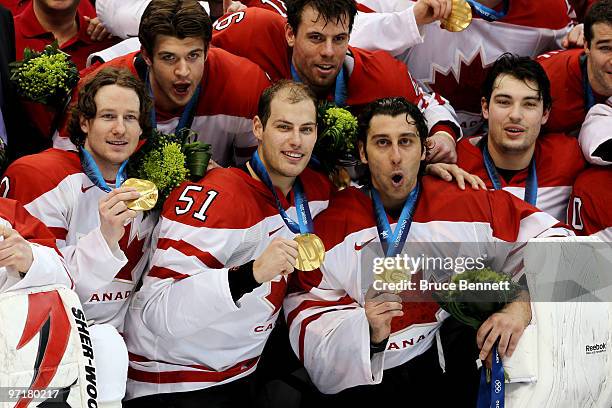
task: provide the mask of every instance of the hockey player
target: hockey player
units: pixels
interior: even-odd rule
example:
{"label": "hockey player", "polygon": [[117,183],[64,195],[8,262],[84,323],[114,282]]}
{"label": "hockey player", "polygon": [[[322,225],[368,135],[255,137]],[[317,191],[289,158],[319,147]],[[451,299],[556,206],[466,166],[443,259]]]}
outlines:
{"label": "hockey player", "polygon": [[[296,289],[287,296],[284,305],[293,349],[302,361],[315,385],[324,393],[331,394],[346,390],[337,396],[343,404],[394,403],[399,393],[415,405],[442,406],[439,400],[445,396],[435,343],[435,336],[445,315],[427,293],[403,292],[401,298],[372,284],[373,259],[365,254],[393,257],[400,253],[417,256],[423,253],[446,257],[444,242],[478,242],[478,248],[471,255],[484,254],[494,269],[514,274],[516,280],[521,274],[521,242],[536,236],[570,233],[563,228],[556,228],[558,221],[504,191],[460,191],[453,185],[418,175],[420,166],[425,157],[426,126],[419,110],[402,98],[384,98],[367,106],[360,120],[359,147],[361,161],[368,165],[370,182],[364,189],[348,188],[331,197],[328,209],[315,219],[315,231],[323,240],[327,254],[320,269],[295,275]],[[489,354],[498,339],[500,356],[511,355],[531,317],[530,306],[524,297],[488,318],[478,330],[477,341],[483,361]]]}
{"label": "hockey player", "polygon": [[425,94],[416,84],[403,64],[382,51],[372,52],[349,46],[349,39],[357,9],[355,0],[345,0],[332,2],[321,0],[301,0],[287,3],[287,20],[277,13],[259,8],[250,8],[231,15],[216,22],[213,31],[213,44],[237,55],[243,56],[258,64],[274,80],[281,78],[292,79],[305,83],[313,89],[319,99],[327,99],[339,106],[348,106],[357,111],[368,102],[381,97],[401,95],[421,106],[428,121],[433,148],[429,160],[453,163],[456,159],[454,141],[461,133],[452,108],[441,96]]}
{"label": "hockey player", "polygon": [[0,198],[0,270],[0,294],[8,291],[54,284],[62,284],[70,288],[74,287],[72,279],[66,268],[65,263],[57,249],[54,235],[37,219],[29,214],[17,201],[4,198]]}
{"label": "hockey player", "polygon": [[[596,104],[603,103],[612,97],[612,0],[602,0],[595,3],[588,11],[584,23],[584,32],[585,42],[583,50],[571,50],[541,55],[538,60],[545,70],[550,80],[553,104],[546,130],[552,132],[561,132],[578,134],[588,111]],[[586,159],[593,164],[602,164],[601,156],[606,153],[604,146],[595,146],[593,142],[599,141],[602,137],[601,133],[582,134],[580,138],[593,147],[588,151],[584,151]]]}
{"label": "hockey player", "polygon": [[259,112],[253,122],[253,131],[259,142],[257,153],[243,168],[213,169],[198,183],[185,183],[176,189],[165,203],[160,223],[159,237],[150,268],[129,310],[126,325],[126,340],[131,354],[127,398],[129,407],[150,406],[217,406],[223,402],[228,406],[249,406],[252,402],[253,374],[264,346],[278,316],[287,286],[287,275],[294,270],[298,253],[296,235],[306,233],[311,227],[309,220],[325,208],[332,187],[326,177],[306,167],[316,140],[316,120],[315,97],[305,85],[282,80],[263,92],[259,105]]}
{"label": "hockey player", "polygon": [[[594,166],[581,173],[575,181],[568,205],[567,223],[571,226],[578,235],[598,235],[603,241],[612,242],[612,212],[609,207],[612,200],[612,166]],[[607,161],[612,161],[612,137],[609,131],[612,125],[612,107],[607,104],[597,104],[589,112],[581,129],[579,140],[584,140],[584,134],[600,134],[600,146],[607,146]]]}
{"label": "hockey player", "polygon": [[[259,67],[247,60],[237,57],[217,48],[210,48],[211,22],[203,8],[194,0],[153,0],[147,7],[142,17],[139,32],[141,51],[122,56],[105,63],[101,67],[111,66],[127,68],[145,82],[154,100],[155,108],[151,118],[154,127],[169,134],[186,127],[198,132],[198,140],[211,144],[214,161],[223,166],[246,161],[256,147],[256,141],[251,130],[251,119],[256,114],[257,102],[262,90],[269,85],[269,81]],[[56,138],[55,147],[69,148],[65,138]],[[235,80],[240,78],[249,80]]]}
{"label": "hockey player", "polygon": [[[151,102],[142,83],[128,71],[111,68],[99,72],[81,88],[77,105],[71,116],[70,127],[71,139],[80,152],[52,149],[19,159],[9,166],[2,181],[5,195],[21,202],[30,213],[40,219],[52,232],[74,278],[75,287],[90,325],[108,325],[104,331],[109,337],[97,339],[92,331],[92,342],[104,342],[106,347],[118,346],[119,350],[111,350],[112,357],[104,356],[96,359],[100,401],[120,401],[124,395],[127,370],[127,350],[120,336],[129,299],[145,268],[152,232],[157,220],[154,214],[144,214],[127,208],[125,202],[139,197],[139,193],[131,187],[119,187],[126,178],[125,168],[141,137],[147,137],[151,130],[149,115]],[[109,394],[105,393],[103,386],[108,379],[120,387],[108,387]]]}
{"label": "hockey player", "polygon": [[458,164],[467,171],[481,177],[490,189],[504,189],[560,220],[565,220],[567,201],[575,180],[586,164],[576,138],[563,134],[541,134],[541,127],[548,122],[551,107],[550,84],[542,67],[536,62],[527,57],[520,57],[510,54],[503,54],[491,67],[483,84],[482,113],[488,125],[488,134],[464,139],[458,143]]}

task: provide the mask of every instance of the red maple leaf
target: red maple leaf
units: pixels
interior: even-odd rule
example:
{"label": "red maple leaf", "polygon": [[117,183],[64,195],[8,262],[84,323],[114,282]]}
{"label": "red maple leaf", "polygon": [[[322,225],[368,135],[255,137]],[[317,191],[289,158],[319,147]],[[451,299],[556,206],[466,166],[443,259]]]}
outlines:
{"label": "red maple leaf", "polygon": [[139,238],[137,233],[130,243],[129,239],[133,222],[130,222],[125,228],[124,236],[119,240],[119,247],[124,253],[127,259],[126,265],[119,271],[115,277],[117,279],[133,282],[134,280],[132,274],[135,267],[140,260],[143,254],[144,238]]}
{"label": "red maple leaf", "polygon": [[481,87],[488,71],[489,67],[484,68],[480,52],[468,64],[461,59],[458,80],[454,72],[451,68],[448,73],[444,74],[438,68],[434,68],[433,84],[429,84],[433,90],[448,100],[455,110],[462,110],[470,112],[480,112]]}

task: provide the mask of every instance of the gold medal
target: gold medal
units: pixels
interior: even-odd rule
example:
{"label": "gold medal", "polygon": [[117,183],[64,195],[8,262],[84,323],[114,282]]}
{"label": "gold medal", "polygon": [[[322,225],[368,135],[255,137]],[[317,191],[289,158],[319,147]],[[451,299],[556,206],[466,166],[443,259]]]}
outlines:
{"label": "gold medal", "polygon": [[323,243],[319,237],[314,234],[308,233],[296,236],[294,239],[298,244],[298,256],[296,260],[296,269],[303,271],[311,271],[320,267],[325,257],[325,249]]}
{"label": "gold medal", "polygon": [[[395,293],[399,293],[403,291],[403,289],[397,289],[411,281],[412,275],[409,269],[405,269],[395,266],[387,269],[386,266],[381,273],[376,275],[374,278],[382,283],[381,287],[387,291]],[[394,289],[389,289],[389,284],[393,284]]]}
{"label": "gold medal", "polygon": [[452,0],[452,9],[450,14],[448,18],[441,21],[443,28],[451,32],[458,32],[462,31],[467,28],[470,24],[472,20],[472,10],[469,4],[464,0]]}
{"label": "gold medal", "polygon": [[139,198],[130,201],[126,201],[126,204],[129,209],[143,211],[152,209],[156,204],[158,197],[158,190],[154,183],[150,181],[134,178],[126,179],[122,186],[123,187],[131,187],[136,188],[141,195]]}

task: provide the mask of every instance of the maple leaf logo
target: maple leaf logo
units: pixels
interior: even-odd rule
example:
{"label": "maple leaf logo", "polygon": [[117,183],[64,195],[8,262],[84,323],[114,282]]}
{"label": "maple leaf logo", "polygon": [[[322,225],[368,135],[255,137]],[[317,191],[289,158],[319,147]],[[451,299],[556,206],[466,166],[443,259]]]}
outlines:
{"label": "maple leaf logo", "polygon": [[471,62],[461,59],[457,74],[451,66],[445,74],[440,66],[433,65],[434,72],[433,83],[428,84],[434,91],[448,100],[455,110],[460,110],[470,112],[480,112],[481,87],[490,66],[485,67],[481,57],[481,53],[479,51],[474,57]]}
{"label": "maple leaf logo", "polygon": [[115,279],[122,280],[130,282],[134,281],[132,274],[134,269],[140,260],[143,254],[143,249],[145,238],[139,238],[137,232],[130,243],[131,228],[135,222],[130,222],[125,228],[124,236],[119,240],[119,247],[124,253],[127,259],[126,265],[119,271],[115,277]]}

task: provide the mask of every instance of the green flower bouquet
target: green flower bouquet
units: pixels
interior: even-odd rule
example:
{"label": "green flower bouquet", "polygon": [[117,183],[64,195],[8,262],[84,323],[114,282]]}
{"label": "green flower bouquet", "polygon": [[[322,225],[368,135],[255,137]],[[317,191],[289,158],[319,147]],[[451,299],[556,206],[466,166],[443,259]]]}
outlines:
{"label": "green flower bouquet", "polygon": [[210,145],[198,141],[190,142],[195,133],[189,129],[184,129],[176,134],[166,134],[155,129],[152,135],[134,155],[130,161],[128,169],[128,176],[152,181],[157,187],[159,192],[159,198],[155,208],[161,208],[165,200],[173,190],[186,180],[196,181],[204,176],[212,153]]}
{"label": "green flower bouquet", "polygon": [[[454,276],[451,280],[455,285],[456,289],[437,291],[431,294],[441,307],[459,321],[477,330],[488,317],[502,309],[505,305],[517,299],[522,288],[518,283],[512,281],[508,275],[496,272],[489,268],[474,270],[469,270]],[[492,284],[508,282],[503,290],[478,290],[478,284]],[[468,289],[459,289],[461,280]]]}
{"label": "green flower bouquet", "polygon": [[355,147],[358,124],[357,119],[346,109],[337,107],[331,103],[327,102],[323,102],[318,109],[318,125],[319,129],[318,138],[313,153],[316,163],[329,175],[340,172],[339,167],[348,167],[356,164],[355,155]]}
{"label": "green flower bouquet", "polygon": [[24,51],[24,59],[10,64],[11,70],[11,80],[15,85],[19,94],[30,101],[52,106],[64,106],[73,89],[79,81],[79,73],[75,64],[70,60],[70,56],[59,49],[57,41],[47,46],[40,53],[27,48]]}

